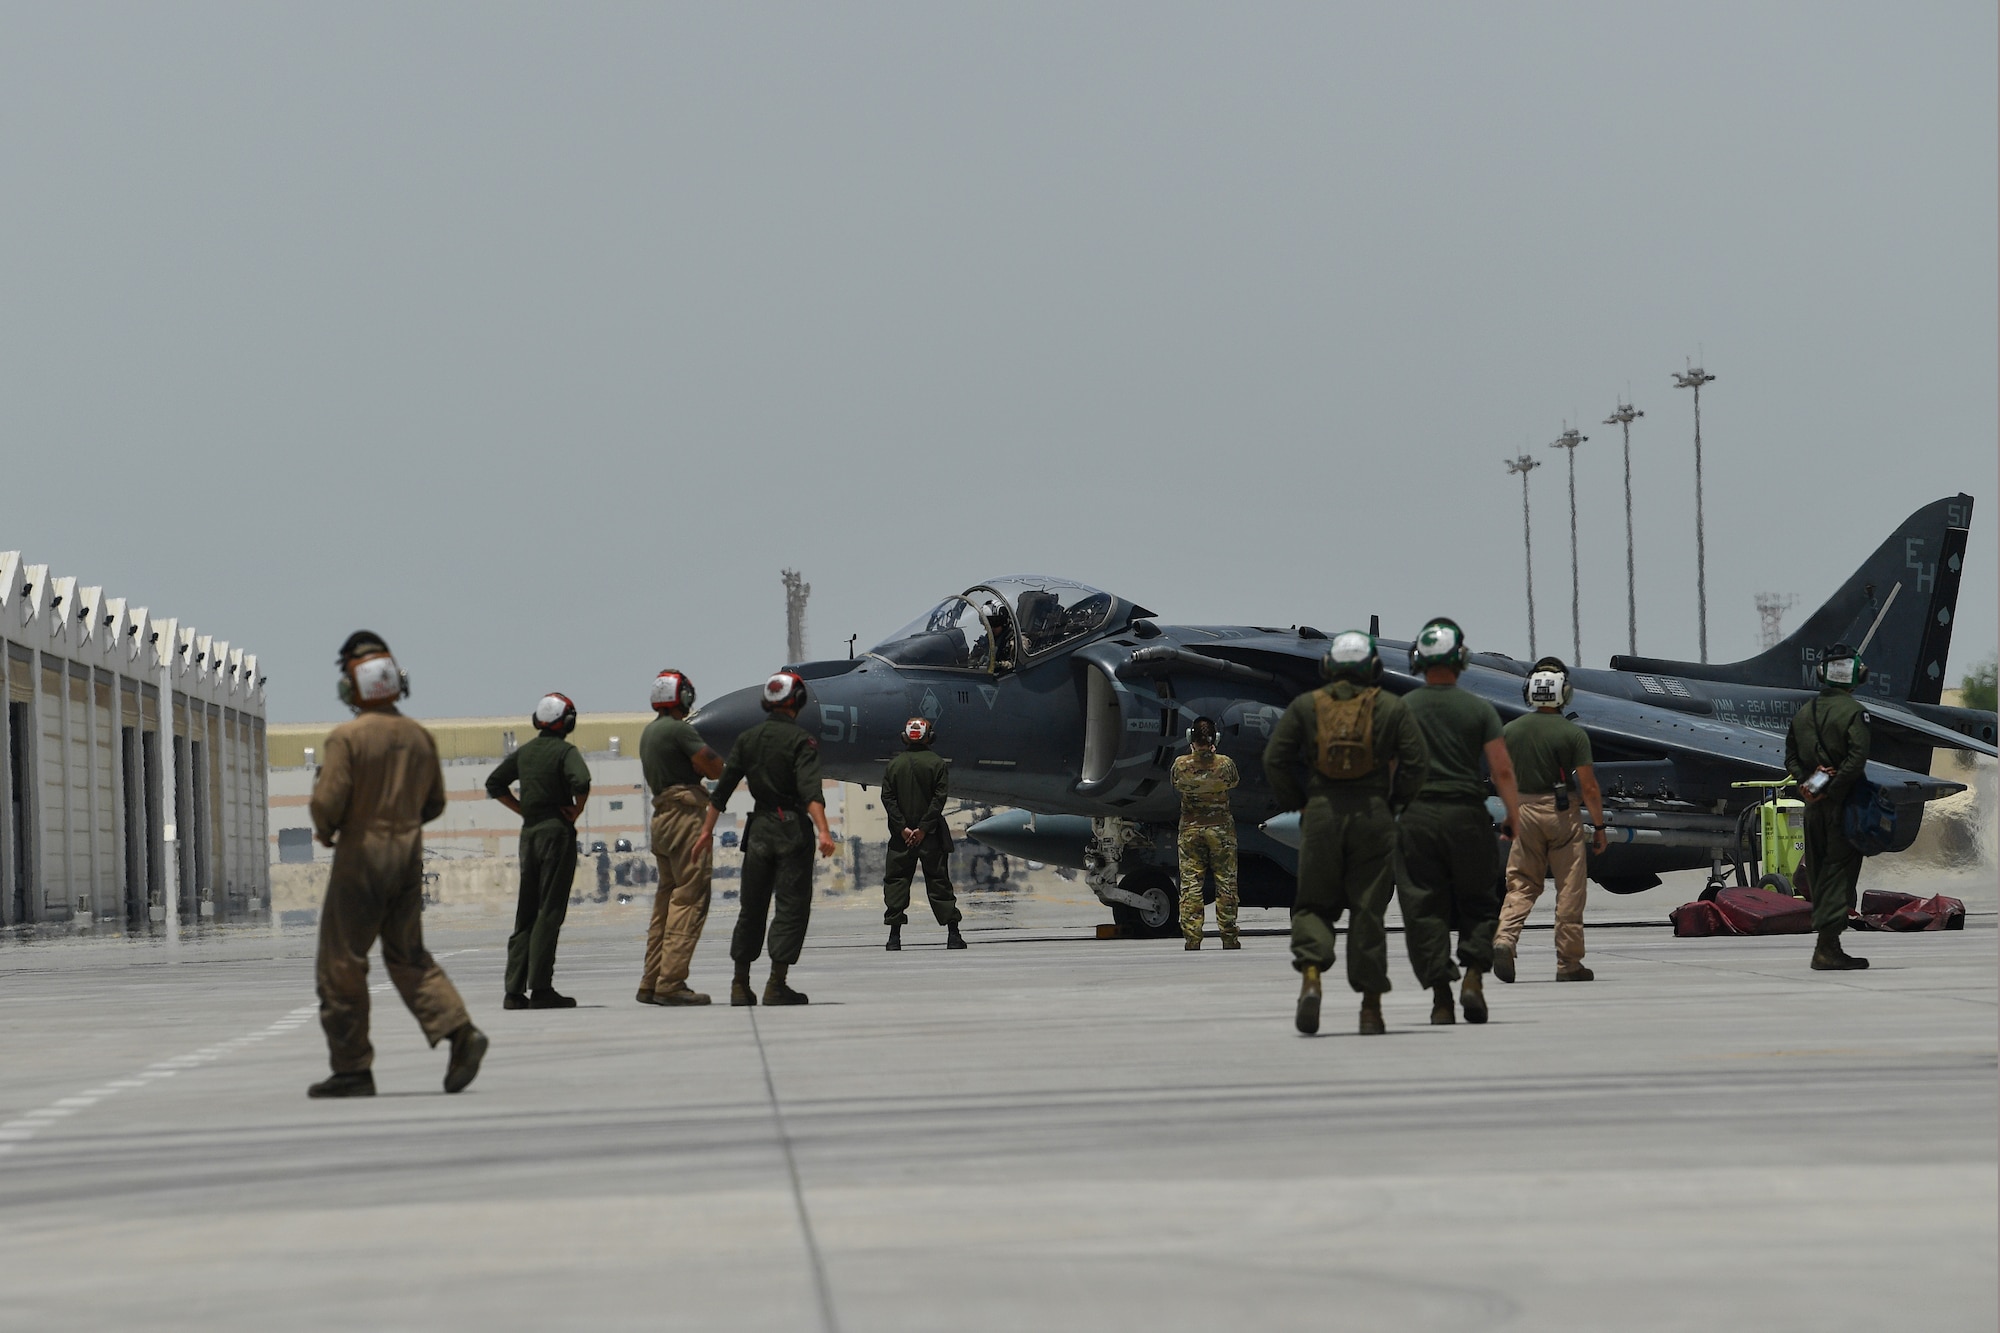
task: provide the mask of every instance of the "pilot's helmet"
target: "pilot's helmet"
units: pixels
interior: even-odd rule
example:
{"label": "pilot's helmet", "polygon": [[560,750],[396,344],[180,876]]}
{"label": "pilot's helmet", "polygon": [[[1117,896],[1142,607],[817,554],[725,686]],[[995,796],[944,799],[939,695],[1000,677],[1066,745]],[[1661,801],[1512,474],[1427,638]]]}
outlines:
{"label": "pilot's helmet", "polygon": [[696,701],[696,691],[691,679],[683,673],[670,669],[659,672],[651,689],[651,705],[656,711],[663,712],[677,706],[685,711],[692,710]]}
{"label": "pilot's helmet", "polygon": [[1534,708],[1563,708],[1569,704],[1573,696],[1568,669],[1561,659],[1550,656],[1537,660],[1523,686],[1524,701]]}
{"label": "pilot's helmet", "polygon": [[1410,646],[1409,659],[1412,671],[1420,673],[1432,667],[1448,667],[1459,672],[1465,669],[1469,655],[1461,628],[1451,618],[1437,617],[1427,622]]}
{"label": "pilot's helmet", "polygon": [[1852,689],[1866,682],[1869,674],[1865,663],[1856,650],[1843,643],[1837,643],[1824,648],[1816,670],[1821,684],[1842,689]]}
{"label": "pilot's helmet", "polygon": [[1347,630],[1334,635],[1321,662],[1322,673],[1328,680],[1347,679],[1371,684],[1380,679],[1383,669],[1375,636],[1362,630]]}
{"label": "pilot's helmet", "polygon": [[929,719],[918,715],[907,720],[903,729],[903,737],[908,744],[921,746],[930,744],[934,735],[934,723]]}
{"label": "pilot's helmet", "polygon": [[566,696],[557,692],[551,692],[539,700],[531,716],[532,723],[537,730],[559,737],[565,737],[573,731],[577,721],[576,705]]}
{"label": "pilot's helmet", "polygon": [[768,678],[761,692],[761,706],[767,712],[802,707],[808,698],[807,686],[803,678],[793,671],[781,671]]}

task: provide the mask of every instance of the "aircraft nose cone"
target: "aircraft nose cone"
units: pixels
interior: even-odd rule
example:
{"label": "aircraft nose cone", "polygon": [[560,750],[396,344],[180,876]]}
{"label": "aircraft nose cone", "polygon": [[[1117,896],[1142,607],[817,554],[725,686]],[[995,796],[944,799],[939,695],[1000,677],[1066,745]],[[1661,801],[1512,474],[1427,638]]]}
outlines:
{"label": "aircraft nose cone", "polygon": [[737,738],[765,717],[761,702],[761,687],[747,687],[726,694],[717,699],[699,704],[690,720],[709,747],[726,757]]}

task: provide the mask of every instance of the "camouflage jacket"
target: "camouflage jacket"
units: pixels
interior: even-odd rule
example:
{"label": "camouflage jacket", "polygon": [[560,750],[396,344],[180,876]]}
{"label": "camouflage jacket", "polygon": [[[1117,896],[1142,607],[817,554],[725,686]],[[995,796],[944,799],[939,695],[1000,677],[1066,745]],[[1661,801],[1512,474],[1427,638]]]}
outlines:
{"label": "camouflage jacket", "polygon": [[1206,759],[1191,751],[1176,758],[1171,769],[1172,784],[1181,797],[1181,826],[1186,827],[1234,827],[1228,793],[1239,784],[1238,772],[1232,759],[1218,753]]}

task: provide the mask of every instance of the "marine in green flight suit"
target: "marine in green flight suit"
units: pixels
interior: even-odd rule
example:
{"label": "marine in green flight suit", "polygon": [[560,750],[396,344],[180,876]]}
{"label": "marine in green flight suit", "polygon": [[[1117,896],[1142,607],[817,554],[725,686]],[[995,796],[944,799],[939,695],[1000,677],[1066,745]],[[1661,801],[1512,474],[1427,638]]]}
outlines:
{"label": "marine in green flight suit", "polygon": [[[1845,953],[1840,940],[1857,899],[1861,853],[1846,840],[1842,812],[1856,783],[1862,778],[1870,754],[1871,736],[1867,712],[1851,691],[1867,679],[1866,667],[1855,652],[1839,644],[1826,648],[1818,669],[1823,690],[1794,715],[1786,739],[1786,764],[1806,803],[1804,813],[1804,850],[1817,942],[1810,966],[1815,970],[1854,970],[1868,967],[1868,961]],[[1820,769],[1831,773],[1823,788],[1816,793],[1806,787]]]}
{"label": "marine in green flight suit", "polygon": [[899,951],[915,872],[921,866],[929,904],[938,923],[947,927],[947,949],[967,948],[959,928],[962,917],[949,876],[949,856],[953,845],[943,814],[949,791],[948,761],[931,750],[935,725],[924,717],[913,717],[904,725],[905,751],[891,759],[884,774],[882,792],[889,833],[884,875],[885,923],[891,928],[885,950]]}
{"label": "marine in green flight suit", "polygon": [[1456,684],[1470,657],[1460,626],[1447,618],[1428,621],[1409,650],[1410,666],[1427,684],[1402,697],[1423,734],[1429,762],[1426,780],[1399,820],[1399,895],[1408,952],[1419,983],[1433,991],[1432,1024],[1450,1024],[1455,1020],[1450,984],[1457,975],[1452,963],[1451,932],[1458,933],[1457,960],[1465,969],[1460,998],[1468,1023],[1484,1023],[1488,1016],[1482,977],[1492,970],[1494,934],[1500,917],[1498,842],[1486,803],[1488,783],[1481,771],[1482,758],[1503,804],[1505,827],[1512,829],[1518,815],[1519,797],[1499,715],[1491,704]]}
{"label": "marine in green flight suit", "polygon": [[761,702],[768,717],[742,734],[732,746],[704,819],[702,838],[712,837],[716,822],[739,783],[747,782],[756,805],[743,830],[738,920],[732,938],[732,1006],[756,1005],[749,969],[766,946],[766,917],[771,968],[762,1000],[766,1005],[802,1005],[809,997],[787,985],[788,971],[800,956],[810,916],[813,853],[830,857],[836,849],[826,820],[817,742],[798,726],[797,716],[807,699],[807,684],[795,673],[779,672],[766,681]]}
{"label": "marine in green flight suit", "polygon": [[[531,718],[539,735],[502,760],[485,782],[486,793],[523,818],[519,850],[520,885],[514,929],[508,940],[503,1008],[574,1008],[577,1001],[554,990],[553,971],[560,931],[565,919],[577,862],[575,826],[591,789],[591,773],[580,752],[565,739],[576,726],[576,706],[564,695],[551,693],[540,700]],[[518,799],[510,790],[517,781],[521,787]]]}
{"label": "marine in green flight suit", "polygon": [[1347,979],[1362,998],[1359,1030],[1367,1035],[1384,1031],[1379,998],[1390,989],[1384,916],[1394,883],[1395,815],[1421,789],[1428,769],[1424,737],[1401,700],[1380,690],[1381,663],[1374,635],[1348,630],[1335,636],[1321,667],[1330,684],[1296,697],[1274,728],[1263,755],[1266,777],[1281,810],[1302,810],[1298,884],[1292,916],[1293,966],[1303,974],[1295,1024],[1304,1034],[1318,1031],[1321,976],[1335,962],[1335,926],[1343,911],[1352,911]]}

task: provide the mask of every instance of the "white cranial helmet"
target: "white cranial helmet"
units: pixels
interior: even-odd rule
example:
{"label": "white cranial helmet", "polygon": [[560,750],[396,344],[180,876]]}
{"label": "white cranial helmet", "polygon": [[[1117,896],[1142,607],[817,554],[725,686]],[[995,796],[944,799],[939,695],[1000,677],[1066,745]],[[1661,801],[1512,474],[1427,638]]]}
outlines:
{"label": "white cranial helmet", "polygon": [[400,697],[404,691],[403,676],[394,659],[386,653],[362,659],[350,666],[355,696],[360,702],[370,704],[391,701]]}

